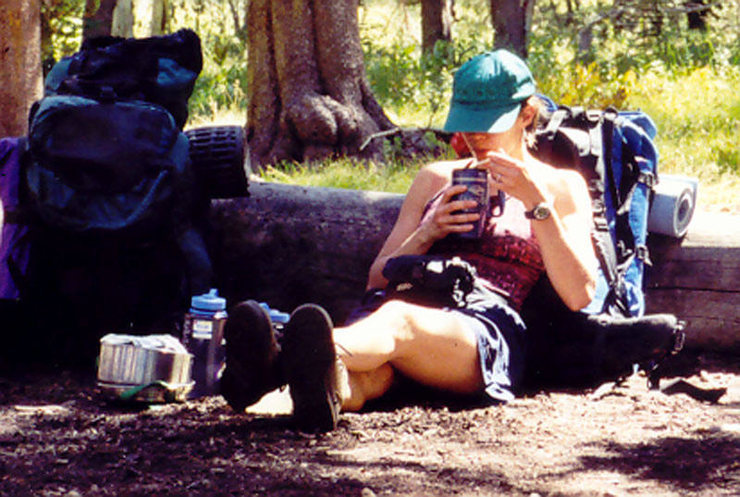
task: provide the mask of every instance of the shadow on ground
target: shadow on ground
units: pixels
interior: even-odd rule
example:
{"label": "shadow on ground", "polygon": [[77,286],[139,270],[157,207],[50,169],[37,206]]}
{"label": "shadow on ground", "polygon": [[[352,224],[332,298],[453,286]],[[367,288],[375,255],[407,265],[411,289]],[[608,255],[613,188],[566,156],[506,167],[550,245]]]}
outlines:
{"label": "shadow on ground", "polygon": [[669,437],[657,439],[653,442],[630,445],[610,444],[606,449],[609,455],[603,456],[585,456],[580,459],[585,470],[611,470],[645,479],[655,480],[673,487],[677,491],[697,492],[710,488],[735,489],[740,496],[740,436],[732,433],[725,433],[718,427],[716,431],[709,432],[705,431],[696,432],[696,438],[679,438]]}

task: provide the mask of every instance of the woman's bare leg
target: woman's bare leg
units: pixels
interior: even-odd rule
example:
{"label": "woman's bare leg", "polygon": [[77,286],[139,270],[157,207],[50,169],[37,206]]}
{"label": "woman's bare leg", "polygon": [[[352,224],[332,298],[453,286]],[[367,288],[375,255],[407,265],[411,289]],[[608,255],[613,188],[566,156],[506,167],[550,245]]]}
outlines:
{"label": "woman's bare leg", "polygon": [[437,309],[428,308],[400,301],[390,301],[369,316],[349,326],[335,329],[334,338],[338,355],[349,371],[351,396],[353,400],[347,404],[347,409],[383,394],[392,384],[392,367],[414,380],[426,385],[458,393],[474,393],[481,390],[483,382],[478,361],[477,342],[475,334],[461,323],[454,314]]}
{"label": "woman's bare leg", "polygon": [[390,389],[394,380],[394,372],[390,364],[387,363],[375,370],[366,372],[348,372],[348,380],[347,389],[343,391],[349,393],[342,397],[342,411],[357,411],[361,409],[366,402],[380,397]]}

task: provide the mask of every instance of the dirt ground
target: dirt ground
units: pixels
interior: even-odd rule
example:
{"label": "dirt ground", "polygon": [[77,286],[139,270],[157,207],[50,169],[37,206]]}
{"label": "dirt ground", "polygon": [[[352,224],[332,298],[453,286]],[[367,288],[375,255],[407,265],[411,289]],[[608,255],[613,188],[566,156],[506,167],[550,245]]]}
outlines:
{"label": "dirt ground", "polygon": [[486,495],[539,496],[740,496],[740,362],[736,358],[681,353],[674,361],[661,385],[665,386],[680,377],[701,388],[728,389],[717,403],[696,400],[683,393],[673,395],[647,389],[644,376],[635,375],[618,387],[607,385],[596,390],[535,392],[506,405],[450,408],[421,400],[409,405],[381,405],[361,414],[343,414],[337,431],[313,436],[292,430],[288,415],[234,414],[219,396],[188,402],[126,407],[108,402],[95,387],[95,374],[26,372],[0,378],[0,496],[224,496],[228,495],[407,496]]}

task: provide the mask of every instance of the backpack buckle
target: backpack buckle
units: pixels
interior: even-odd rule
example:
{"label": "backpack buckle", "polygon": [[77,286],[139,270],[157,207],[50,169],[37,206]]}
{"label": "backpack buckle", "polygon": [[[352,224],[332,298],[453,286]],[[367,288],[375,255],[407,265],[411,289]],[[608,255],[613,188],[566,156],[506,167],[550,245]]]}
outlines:
{"label": "backpack buckle", "polygon": [[565,120],[569,113],[567,109],[560,108],[554,112],[551,116],[549,121],[544,131],[545,138],[549,141],[553,141],[555,137],[557,131]]}
{"label": "backpack buckle", "polygon": [[98,98],[101,102],[112,102],[116,100],[117,96],[115,89],[111,86],[106,86],[101,87],[99,91]]}
{"label": "backpack buckle", "polygon": [[652,262],[649,256],[649,248],[645,245],[637,245],[635,248],[635,254],[637,258],[642,261],[645,265],[652,266]]}
{"label": "backpack buckle", "polygon": [[648,186],[651,190],[657,184],[657,180],[656,175],[651,172],[641,171],[638,175],[637,181]]}
{"label": "backpack buckle", "polygon": [[[599,231],[608,231],[608,223],[604,217],[602,216],[594,216],[594,224],[595,228]],[[599,212],[603,214],[603,210]]]}

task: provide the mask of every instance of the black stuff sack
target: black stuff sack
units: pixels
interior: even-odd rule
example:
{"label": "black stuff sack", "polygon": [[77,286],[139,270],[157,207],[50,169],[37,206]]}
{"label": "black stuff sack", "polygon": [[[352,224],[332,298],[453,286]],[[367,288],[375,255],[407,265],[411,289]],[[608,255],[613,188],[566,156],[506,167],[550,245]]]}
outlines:
{"label": "black stuff sack", "polygon": [[77,95],[100,100],[132,100],[147,101],[164,107],[173,117],[181,130],[188,118],[188,101],[202,67],[202,55],[200,41],[196,33],[187,28],[168,35],[138,39],[115,37],[102,37],[85,40],[79,52],[64,58],[54,65],[46,79],[44,92],[46,96],[57,95]]}

